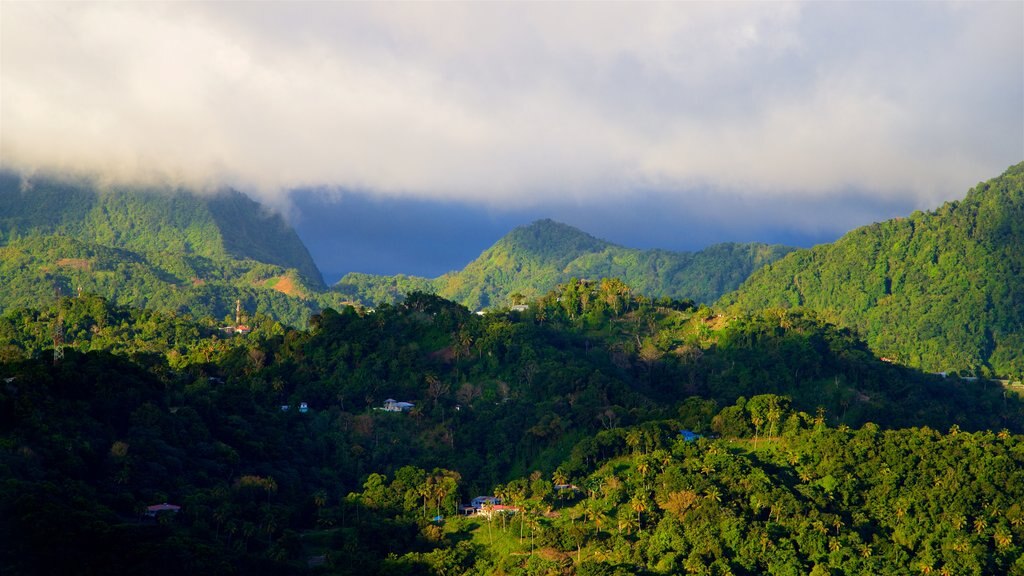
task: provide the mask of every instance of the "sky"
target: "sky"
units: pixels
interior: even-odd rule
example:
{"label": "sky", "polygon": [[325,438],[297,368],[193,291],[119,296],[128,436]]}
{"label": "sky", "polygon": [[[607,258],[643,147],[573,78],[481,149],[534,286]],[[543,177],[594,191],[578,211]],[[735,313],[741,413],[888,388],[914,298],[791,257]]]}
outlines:
{"label": "sky", "polygon": [[233,186],[287,214],[330,283],[349,271],[435,275],[460,268],[512,228],[548,216],[627,247],[693,250],[721,241],[760,241],[807,245],[830,241],[856,226],[938,206],[1024,159],[1024,2],[538,2],[534,3],[176,2],[2,2],[0,6],[0,161],[5,169],[82,171],[121,183],[167,183],[209,190]]}

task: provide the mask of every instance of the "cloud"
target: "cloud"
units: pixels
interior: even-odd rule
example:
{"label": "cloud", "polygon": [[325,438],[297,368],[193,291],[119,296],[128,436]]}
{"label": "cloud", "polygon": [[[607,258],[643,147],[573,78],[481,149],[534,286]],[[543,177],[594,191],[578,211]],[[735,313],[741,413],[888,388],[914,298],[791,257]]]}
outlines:
{"label": "cloud", "polygon": [[933,3],[262,3],[43,3],[4,3],[0,16],[0,155],[8,167],[94,170],[120,180],[165,180],[200,186],[234,185],[269,198],[301,186],[335,186],[375,194],[470,202],[503,208],[542,205],[553,198],[578,203],[629,198],[640,189],[676,196],[719,190],[736,197],[818,196],[854,190],[881,198],[902,194],[924,207],[961,195],[966,188],[1024,157],[1024,4],[1013,2]]}

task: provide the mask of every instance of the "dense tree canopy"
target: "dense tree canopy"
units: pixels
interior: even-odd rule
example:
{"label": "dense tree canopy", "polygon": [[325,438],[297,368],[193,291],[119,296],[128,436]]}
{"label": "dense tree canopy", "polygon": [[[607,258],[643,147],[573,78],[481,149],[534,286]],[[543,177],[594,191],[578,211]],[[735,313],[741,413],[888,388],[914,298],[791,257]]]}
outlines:
{"label": "dense tree canopy", "polygon": [[[224,224],[252,207],[161,197],[139,204],[120,194],[67,193],[67,210],[45,210],[9,195],[37,194],[41,202],[65,190],[0,174],[1,209],[0,293],[0,574],[581,574],[1024,574],[1024,405],[1014,386],[983,378],[931,374],[919,369],[1015,375],[1022,347],[1014,340],[1020,317],[1018,236],[1024,187],[1023,164],[938,211],[857,231],[835,245],[792,254],[759,274],[723,308],[708,308],[696,292],[663,295],[634,264],[678,285],[686,274],[676,254],[627,252],[549,221],[510,234],[511,252],[492,249],[475,285],[447,277],[460,296],[492,306],[483,314],[435,294],[433,281],[405,278],[386,287],[400,297],[371,309],[345,305],[339,292],[319,293],[298,268],[283,266],[257,246],[240,255],[253,229],[226,241]],[[773,248],[724,245],[721,268],[702,264],[705,285],[737,283],[748,265],[776,254]],[[552,290],[533,291],[516,279],[536,272]],[[164,230],[150,241],[130,234],[133,227]],[[789,283],[769,299],[761,292],[781,277]],[[489,496],[467,517],[465,504],[477,496]]]}
{"label": "dense tree canopy", "polygon": [[574,277],[596,279],[604,277],[619,277],[641,293],[658,297],[687,298],[709,304],[726,292],[734,289],[756,269],[783,256],[793,249],[778,245],[728,243],[715,245],[694,253],[624,248],[596,238],[572,227],[549,220],[541,220],[530,225],[516,228],[460,271],[450,273],[434,279],[406,276],[380,276],[365,274],[348,274],[333,288],[350,299],[370,304],[395,301],[404,294],[414,291],[430,291],[474,309],[509,306],[513,294],[537,297]]}
{"label": "dense tree canopy", "polygon": [[[368,311],[323,309],[300,331],[257,315],[248,334],[227,334],[215,320],[118,306],[98,296],[64,297],[47,310],[12,309],[0,317],[0,566],[4,574],[65,573],[245,573],[420,574],[573,572],[582,574],[669,573],[806,573],[814,569],[895,574],[911,565],[962,573],[1011,573],[1019,551],[1019,435],[1024,426],[1021,401],[997,384],[934,377],[879,361],[849,332],[785,310],[734,318],[685,301],[644,299],[618,279],[568,282],[522,310],[476,314],[429,293],[411,293],[399,304]],[[508,508],[458,520],[458,505],[480,494],[496,494]],[[64,331],[64,359],[55,363],[51,352],[57,323]],[[388,397],[415,404],[409,413],[381,411]],[[182,509],[146,516],[147,507],[166,502]],[[694,443],[680,439],[681,428],[705,436]]]}
{"label": "dense tree canopy", "polygon": [[81,291],[100,294],[119,304],[221,318],[233,312],[238,299],[251,312],[257,311],[296,326],[304,325],[308,317],[326,305],[341,305],[339,295],[324,291],[320,275],[302,242],[280,216],[268,212],[241,193],[230,191],[202,196],[180,190],[102,189],[90,181],[42,175],[24,176],[0,170],[0,273],[5,289],[0,292],[0,310],[43,305],[54,300],[54,292],[69,295]]}
{"label": "dense tree canopy", "polygon": [[1024,374],[1024,336],[1020,331],[1024,312],[1024,202],[1024,163],[1009,168],[1003,175],[974,187],[962,201],[951,202],[932,212],[923,212],[854,230],[836,242],[796,252],[759,270],[735,293],[725,296],[721,302],[743,312],[772,307],[803,308],[813,310],[827,321],[859,331],[877,354],[909,366],[936,372],[956,372],[1021,379]]}

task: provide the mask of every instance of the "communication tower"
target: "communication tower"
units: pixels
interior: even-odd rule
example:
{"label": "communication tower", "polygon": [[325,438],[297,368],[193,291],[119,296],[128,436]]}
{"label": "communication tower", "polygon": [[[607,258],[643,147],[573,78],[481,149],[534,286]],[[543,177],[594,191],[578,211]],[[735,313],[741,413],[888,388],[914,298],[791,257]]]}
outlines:
{"label": "communication tower", "polygon": [[63,317],[63,313],[61,310],[61,290],[59,286],[55,286],[55,294],[57,305],[57,315],[52,328],[53,352],[53,364],[56,365],[64,358],[63,348],[64,342]]}
{"label": "communication tower", "polygon": [[63,319],[63,315],[61,312],[57,317],[52,331],[53,345],[53,362],[55,366],[64,358],[63,349],[64,342]]}

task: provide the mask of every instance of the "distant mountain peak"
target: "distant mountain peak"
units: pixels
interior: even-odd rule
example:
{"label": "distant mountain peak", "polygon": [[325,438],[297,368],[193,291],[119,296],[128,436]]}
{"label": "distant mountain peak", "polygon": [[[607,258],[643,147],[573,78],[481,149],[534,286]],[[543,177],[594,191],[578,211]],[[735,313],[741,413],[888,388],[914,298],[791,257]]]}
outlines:
{"label": "distant mountain peak", "polygon": [[563,267],[582,253],[600,252],[613,245],[572,226],[549,219],[540,219],[528,225],[515,228],[484,253],[482,257],[495,250],[510,250],[520,255],[536,258],[545,263]]}
{"label": "distant mountain peak", "polygon": [[462,270],[433,279],[402,276],[346,275],[334,288],[349,298],[371,304],[392,300],[412,291],[430,291],[474,309],[506,305],[510,295],[517,292],[528,297],[541,295],[573,277],[585,278],[618,277],[638,292],[653,297],[687,298],[706,303],[716,300],[721,294],[738,286],[753,270],[786,254],[792,248],[759,244],[721,244],[695,253],[625,248],[593,236],[572,226],[549,219],[542,219],[513,229]]}

